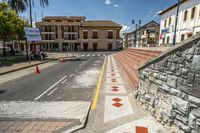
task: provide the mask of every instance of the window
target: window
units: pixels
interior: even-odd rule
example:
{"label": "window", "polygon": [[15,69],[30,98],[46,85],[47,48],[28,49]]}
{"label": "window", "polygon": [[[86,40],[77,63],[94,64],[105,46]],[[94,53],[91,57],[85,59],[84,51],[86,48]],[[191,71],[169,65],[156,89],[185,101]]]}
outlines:
{"label": "window", "polygon": [[61,22],[63,20],[55,20],[55,22]]}
{"label": "window", "polygon": [[185,35],[183,33],[181,36],[181,40],[182,42],[185,38]]}
{"label": "window", "polygon": [[88,39],[88,33],[89,32],[85,31],[83,33],[83,39]]}
{"label": "window", "polygon": [[196,10],[196,7],[193,7],[192,10],[191,15],[191,19],[194,19]]}
{"label": "window", "polygon": [[68,22],[74,22],[74,20],[68,20]]}
{"label": "window", "polygon": [[167,20],[165,20],[164,23],[164,27],[167,27]]}
{"label": "window", "polygon": [[171,16],[169,19],[169,27],[171,24]]}
{"label": "window", "polygon": [[113,32],[112,31],[108,31],[108,39],[113,39]]}
{"label": "window", "polygon": [[44,22],[50,22],[52,20],[44,20]]}
{"label": "window", "polygon": [[193,34],[191,33],[187,35],[187,38],[191,37]]}
{"label": "window", "polygon": [[93,39],[98,39],[98,32],[97,31],[93,31]]}
{"label": "window", "polygon": [[182,20],[187,21],[188,12],[187,9],[184,13],[184,19]]}

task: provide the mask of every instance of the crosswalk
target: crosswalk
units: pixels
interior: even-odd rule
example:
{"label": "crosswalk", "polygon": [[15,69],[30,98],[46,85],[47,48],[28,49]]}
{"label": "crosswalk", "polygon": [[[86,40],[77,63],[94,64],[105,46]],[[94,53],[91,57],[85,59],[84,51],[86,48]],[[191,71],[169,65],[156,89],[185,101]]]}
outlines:
{"label": "crosswalk", "polygon": [[93,57],[97,56],[98,57],[103,57],[101,56],[105,57],[107,55],[105,54],[83,54],[79,56],[86,57]]}

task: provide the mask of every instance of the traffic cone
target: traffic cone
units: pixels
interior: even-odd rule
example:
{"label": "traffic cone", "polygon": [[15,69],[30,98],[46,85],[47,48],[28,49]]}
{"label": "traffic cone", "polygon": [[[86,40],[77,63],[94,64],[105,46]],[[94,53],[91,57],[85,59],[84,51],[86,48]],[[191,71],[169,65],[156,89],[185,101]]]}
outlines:
{"label": "traffic cone", "polygon": [[36,65],[36,74],[39,74],[40,72],[38,65]]}

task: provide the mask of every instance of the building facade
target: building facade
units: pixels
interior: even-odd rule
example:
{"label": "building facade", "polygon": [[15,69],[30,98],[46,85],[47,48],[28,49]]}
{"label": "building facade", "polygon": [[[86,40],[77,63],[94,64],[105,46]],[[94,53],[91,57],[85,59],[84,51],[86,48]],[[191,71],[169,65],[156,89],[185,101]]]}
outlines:
{"label": "building facade", "polygon": [[154,21],[152,21],[140,27],[136,30],[132,32],[124,34],[126,35],[124,36],[128,39],[124,39],[127,41],[127,45],[130,47],[156,47],[158,43],[159,39],[159,35],[160,27],[158,23]]}
{"label": "building facade", "polygon": [[43,44],[41,46],[44,51],[103,51],[107,50],[109,51],[116,50],[119,42],[119,33],[122,27],[118,24],[112,21],[89,21],[85,19],[87,18],[80,16],[81,17],[76,16],[66,17],[65,16],[61,17],[56,17],[52,16],[50,17],[44,17],[42,21],[41,22],[37,22],[36,25],[40,30],[42,35],[42,42]]}
{"label": "building facade", "polygon": [[[176,38],[176,43],[179,43],[184,40],[199,32],[200,32],[200,0],[182,0],[180,4],[180,6],[178,16],[178,20]],[[177,4],[174,5],[159,13],[160,17],[161,15],[160,30],[160,34],[159,45],[166,45],[170,46],[173,42],[174,31],[175,27],[175,23],[177,8]]]}

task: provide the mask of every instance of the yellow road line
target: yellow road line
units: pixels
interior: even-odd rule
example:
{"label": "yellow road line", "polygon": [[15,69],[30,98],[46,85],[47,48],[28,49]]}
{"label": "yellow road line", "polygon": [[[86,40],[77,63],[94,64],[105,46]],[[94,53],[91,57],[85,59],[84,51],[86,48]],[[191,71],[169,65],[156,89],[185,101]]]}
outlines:
{"label": "yellow road line", "polygon": [[95,110],[97,105],[98,98],[99,94],[99,91],[100,89],[103,76],[103,73],[105,68],[106,58],[104,59],[104,63],[103,63],[101,72],[98,83],[96,88],[95,97],[94,95],[92,104],[91,109]]}

